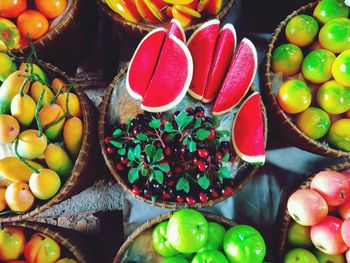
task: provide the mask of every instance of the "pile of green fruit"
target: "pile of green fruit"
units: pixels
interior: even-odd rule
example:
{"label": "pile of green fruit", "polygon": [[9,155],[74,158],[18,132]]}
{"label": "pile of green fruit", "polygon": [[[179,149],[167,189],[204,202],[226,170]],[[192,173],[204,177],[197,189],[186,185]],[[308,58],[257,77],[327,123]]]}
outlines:
{"label": "pile of green fruit", "polygon": [[152,240],[154,248],[160,255],[164,257],[163,263],[226,263],[233,262],[256,263],[263,262],[266,254],[266,246],[263,238],[259,232],[251,226],[243,225],[236,225],[227,230],[223,225],[213,222],[208,222],[206,218],[200,212],[190,209],[183,209],[174,213],[168,221],[164,221],[156,226],[152,233]]}

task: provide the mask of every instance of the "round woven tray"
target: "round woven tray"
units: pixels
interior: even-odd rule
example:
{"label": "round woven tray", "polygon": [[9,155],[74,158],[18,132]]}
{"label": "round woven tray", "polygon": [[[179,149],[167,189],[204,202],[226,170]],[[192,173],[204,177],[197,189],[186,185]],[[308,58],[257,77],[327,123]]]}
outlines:
{"label": "round woven tray", "polygon": [[285,139],[289,141],[292,145],[304,150],[306,150],[318,154],[331,157],[345,157],[350,158],[350,152],[347,152],[333,148],[316,140],[310,138],[299,129],[282,109],[279,105],[273,92],[271,75],[272,53],[276,46],[286,41],[284,35],[285,27],[289,20],[297,15],[306,13],[310,15],[319,1],[315,1],[293,12],[283,21],[279,25],[274,32],[271,40],[268,46],[263,69],[264,75],[264,85],[262,85],[263,95],[266,100],[266,104],[269,116],[274,123],[280,133],[282,133]]}
{"label": "round woven tray", "polygon": [[[178,209],[190,206],[189,205],[186,203],[182,203],[162,201],[157,200],[153,202],[150,200],[144,197],[136,195],[133,193],[124,180],[118,173],[115,168],[113,161],[109,154],[106,152],[106,148],[104,142],[106,126],[108,125],[107,120],[108,111],[113,91],[118,85],[118,83],[123,77],[126,73],[128,68],[128,64],[126,64],[115,77],[108,87],[105,93],[100,109],[100,113],[98,125],[99,140],[102,151],[103,156],[110,171],[121,187],[127,192],[136,198],[146,203],[157,206],[170,209]],[[234,194],[240,191],[252,178],[254,174],[255,174],[259,167],[250,165],[248,165],[243,172],[241,172],[239,179],[239,183],[235,187]],[[190,207],[196,208],[200,208],[208,206],[212,206],[230,197],[230,196],[226,197],[220,197],[214,200],[210,200],[206,203],[196,203]],[[267,138],[267,119],[265,107],[262,102],[262,108],[264,124],[265,136],[265,145]],[[239,164],[244,162],[237,157]],[[250,90],[255,91],[255,87],[253,85]]]}
{"label": "round woven tray", "polygon": [[70,256],[75,258],[74,259],[79,263],[83,263],[87,262],[87,261],[84,255],[78,245],[73,243],[69,238],[62,233],[56,230],[50,228],[49,226],[33,222],[11,222],[7,223],[4,223],[0,225],[3,227],[9,226],[14,227],[22,227],[28,230],[39,232],[48,236],[58,242],[63,249],[67,252],[69,252]]}
{"label": "round woven tray", "polygon": [[[169,212],[169,213],[161,215],[149,221],[148,221],[136,229],[127,239],[121,247],[118,252],[115,258],[114,259],[113,263],[118,263],[120,262],[130,246],[134,241],[136,239],[146,231],[151,229],[153,228],[158,224],[166,220],[170,219],[170,218],[173,213],[174,212]],[[222,224],[226,227],[231,227],[237,224],[233,221],[215,214],[204,212],[200,211],[206,218],[209,221],[218,222],[216,223]]]}
{"label": "round woven tray", "polygon": [[[278,212],[276,223],[279,229],[278,234],[278,241],[277,245],[278,253],[279,262],[283,262],[283,257],[285,253],[286,245],[286,241],[288,229],[291,222],[293,220],[290,215],[287,209],[287,203],[290,195],[296,191],[296,190],[301,189],[310,188],[311,182],[314,177],[317,174],[315,173],[295,188],[284,192],[282,194]],[[338,163],[324,170],[342,171],[350,168],[350,162],[342,162],[344,163]]]}
{"label": "round woven tray", "polygon": [[[166,27],[167,25],[166,23],[160,24],[152,24],[144,22],[145,23],[135,23],[126,21],[125,19],[113,11],[105,4],[100,0],[96,0],[98,6],[101,13],[108,17],[109,19],[115,27],[124,31],[125,32],[135,36],[142,37],[154,29],[160,26]],[[209,20],[215,18],[223,21],[227,16],[229,11],[235,2],[235,0],[228,0],[217,15],[209,17],[193,25],[184,28],[185,33],[192,32],[204,23]]]}
{"label": "round woven tray", "polygon": [[[83,136],[82,145],[71,174],[59,191],[54,197],[43,204],[38,206],[26,213],[18,215],[14,214],[6,214],[0,216],[0,223],[7,222],[24,220],[30,218],[59,203],[69,198],[73,195],[83,190],[86,186],[92,182],[93,160],[96,160],[96,156],[93,156],[93,148],[97,151],[96,148],[95,115],[91,103],[84,93],[78,88],[73,90],[79,99],[81,108],[83,125]],[[62,79],[67,83],[69,83],[69,76],[53,65],[42,61],[36,62],[43,68],[57,77]]]}

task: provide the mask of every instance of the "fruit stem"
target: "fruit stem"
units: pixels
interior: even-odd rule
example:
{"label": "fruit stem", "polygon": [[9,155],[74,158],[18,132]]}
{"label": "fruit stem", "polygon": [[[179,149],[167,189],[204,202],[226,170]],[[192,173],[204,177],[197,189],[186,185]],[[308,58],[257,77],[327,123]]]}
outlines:
{"label": "fruit stem", "polygon": [[65,119],[67,114],[65,114],[63,115],[55,121],[51,123],[45,127],[45,131],[46,131],[50,128],[61,122]]}
{"label": "fruit stem", "polygon": [[42,106],[42,101],[45,93],[45,89],[43,89],[40,95],[37,106],[35,112],[35,116],[38,128],[38,137],[41,137],[43,134],[43,130],[40,120],[39,116],[39,112]]}
{"label": "fruit stem", "polygon": [[37,169],[33,166],[18,153],[18,139],[16,139],[14,146],[15,153],[17,157],[18,157],[20,161],[24,163],[27,167],[31,169],[34,173],[39,174],[39,170]]}
{"label": "fruit stem", "polygon": [[[63,90],[64,86],[63,84],[58,90],[56,95],[55,96],[52,101],[51,104],[56,104],[59,94],[60,96]],[[53,87],[51,88],[57,90],[56,88]]]}
{"label": "fruit stem", "polygon": [[161,143],[163,148],[165,149],[166,147],[157,129],[153,129],[155,130],[155,133],[158,139]]}
{"label": "fruit stem", "polygon": [[30,76],[26,77],[25,79],[21,85],[19,93],[19,94],[22,98],[24,95],[24,89],[30,78],[28,77]]}
{"label": "fruit stem", "polygon": [[70,92],[72,88],[73,87],[69,87],[67,91],[66,104],[66,115],[68,118],[72,117],[72,116],[69,109],[69,98]]}
{"label": "fruit stem", "polygon": [[38,57],[36,49],[34,44],[30,36],[29,31],[27,34],[27,39],[28,37],[29,44],[32,50],[31,55],[30,53],[29,57],[34,56],[37,60],[38,58]]}

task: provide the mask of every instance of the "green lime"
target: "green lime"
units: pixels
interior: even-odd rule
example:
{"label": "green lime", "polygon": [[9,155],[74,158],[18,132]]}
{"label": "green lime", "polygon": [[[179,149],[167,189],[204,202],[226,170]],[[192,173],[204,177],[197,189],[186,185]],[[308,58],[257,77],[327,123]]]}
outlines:
{"label": "green lime", "polygon": [[342,119],[335,121],[331,126],[328,135],[328,139],[330,143],[339,149],[346,151],[350,151],[350,119]]}
{"label": "green lime", "polygon": [[347,18],[337,18],[330,21],[323,26],[320,31],[319,36],[319,41],[322,47],[334,53],[340,53],[350,48],[350,20]]}
{"label": "green lime", "polygon": [[345,112],[350,109],[350,88],[347,88],[341,85],[335,80],[332,80],[325,83],[318,89],[317,94],[317,101],[321,108],[327,112],[331,114],[341,114]]}
{"label": "green lime", "polygon": [[303,47],[311,44],[314,40],[318,32],[319,26],[318,27],[318,23],[312,16],[306,15],[298,15],[294,17],[287,23],[285,34],[286,32],[286,37],[290,43],[294,44],[300,47]]}
{"label": "green lime", "polygon": [[315,107],[311,107],[306,110],[298,115],[296,118],[296,124],[298,128],[308,136],[313,139],[317,139],[321,138],[326,135],[329,129],[330,125],[330,119],[327,113],[321,109]]}
{"label": "green lime", "polygon": [[335,18],[347,18],[349,14],[349,9],[350,8],[345,5],[344,0],[323,0],[318,3],[318,4],[314,10],[313,15],[317,20],[324,24]]}

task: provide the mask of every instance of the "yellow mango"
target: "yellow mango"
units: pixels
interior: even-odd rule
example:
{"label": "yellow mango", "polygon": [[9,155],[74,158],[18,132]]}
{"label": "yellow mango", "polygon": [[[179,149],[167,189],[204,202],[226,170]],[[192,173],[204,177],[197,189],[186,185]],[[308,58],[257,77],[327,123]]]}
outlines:
{"label": "yellow mango", "polygon": [[32,69],[33,71],[33,73],[37,74],[43,82],[47,83],[47,78],[46,74],[38,65],[34,64],[28,64],[28,66],[27,65],[27,63],[22,63],[19,68],[20,70],[24,70],[28,67],[28,71],[30,74]]}
{"label": "yellow mango", "polygon": [[79,117],[81,115],[81,111],[80,104],[78,97],[74,94],[65,92],[65,93],[60,94],[57,99],[57,104],[62,108],[65,113],[67,112],[67,105],[66,101],[68,96],[68,106],[70,114],[75,117]]}
{"label": "yellow mango", "polygon": [[31,85],[30,89],[30,93],[31,97],[35,100],[36,103],[38,103],[41,93],[45,88],[45,93],[42,100],[42,105],[46,105],[51,104],[52,100],[54,99],[54,95],[50,88],[48,86],[44,85],[39,82],[35,82]]}
{"label": "yellow mango", "polygon": [[41,200],[45,200],[49,199],[55,195],[59,190],[61,186],[61,182],[60,178],[56,172],[49,169],[41,169],[40,168],[39,173],[33,173],[29,181],[29,186],[31,191],[35,197]]}
{"label": "yellow mango", "polygon": [[68,154],[60,145],[56,144],[49,144],[46,149],[44,154],[46,163],[49,168],[57,173],[61,178],[61,179],[65,179],[69,177],[73,168],[73,164]]}
{"label": "yellow mango", "polygon": [[33,121],[35,117],[36,104],[35,102],[29,95],[25,94],[22,97],[20,94],[16,94],[11,103],[11,115],[16,118],[19,123],[24,126],[30,126]]}
{"label": "yellow mango", "polygon": [[20,131],[20,127],[18,122],[15,118],[10,115],[5,114],[1,114],[0,117],[0,143],[10,143],[14,141],[17,137]]}
{"label": "yellow mango", "polygon": [[64,126],[63,133],[64,142],[67,149],[71,156],[75,159],[78,157],[80,150],[82,142],[83,136],[83,125],[82,121],[78,118],[76,117],[72,117],[67,120]]}
{"label": "yellow mango", "polygon": [[[18,145],[17,150],[20,156],[26,159],[33,159],[38,158],[43,155],[44,152],[47,146],[47,138],[44,133],[40,138],[39,136],[39,132],[36,130],[29,129],[21,133],[18,138]],[[15,152],[14,150],[13,148],[13,152]]]}
{"label": "yellow mango", "polygon": [[61,135],[62,131],[65,121],[64,119],[53,126],[47,129],[48,126],[57,121],[63,116],[64,116],[64,112],[60,106],[56,104],[48,104],[43,107],[39,112],[39,119],[45,132],[45,134],[49,140],[54,140]]}

